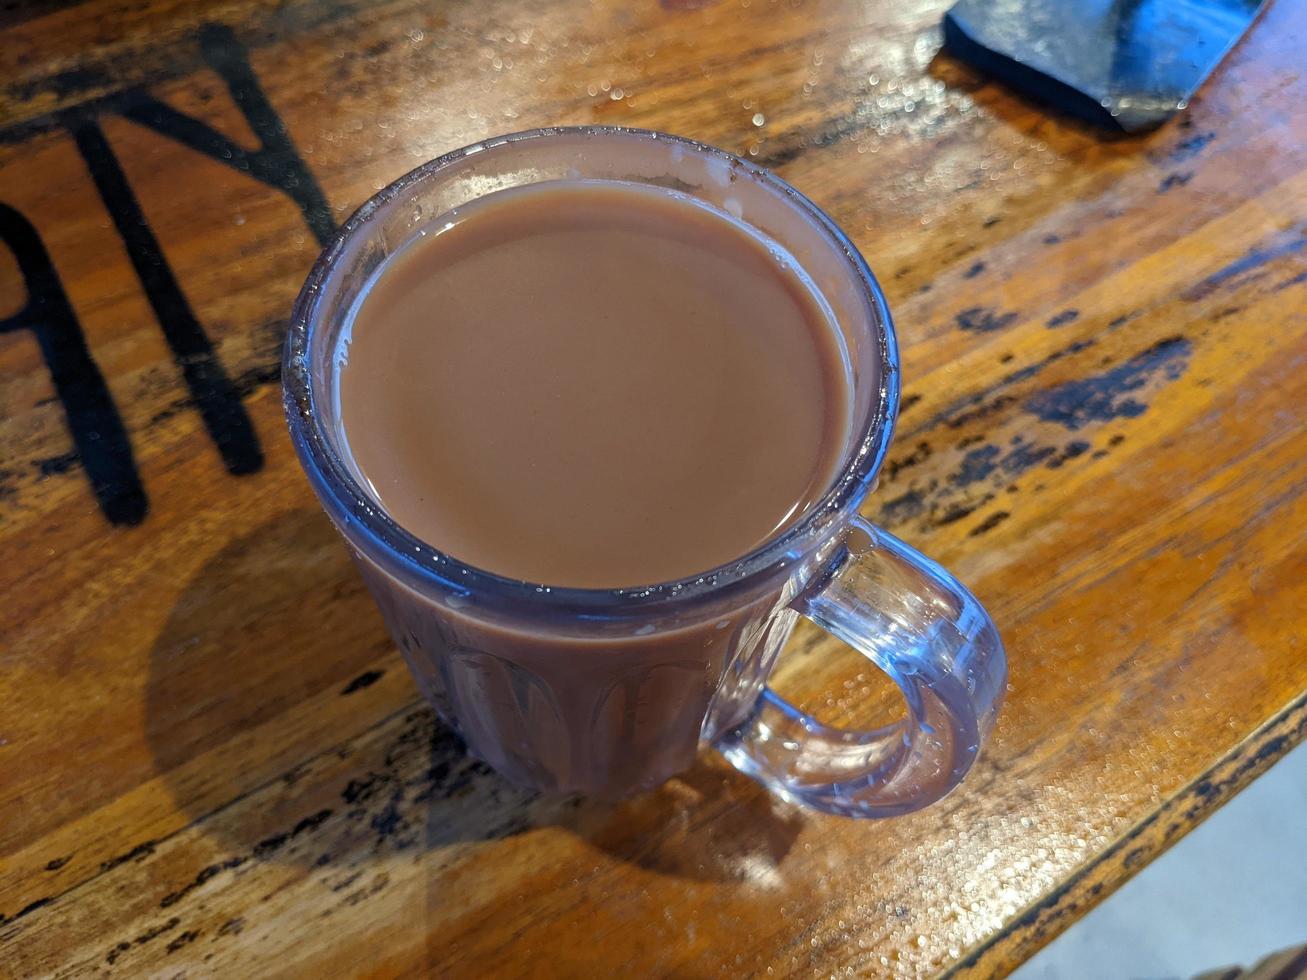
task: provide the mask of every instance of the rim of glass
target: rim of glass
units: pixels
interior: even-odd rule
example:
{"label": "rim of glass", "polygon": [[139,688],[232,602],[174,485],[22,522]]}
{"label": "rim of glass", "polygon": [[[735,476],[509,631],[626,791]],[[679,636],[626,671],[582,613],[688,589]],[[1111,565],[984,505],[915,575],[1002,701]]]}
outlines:
{"label": "rim of glass", "polygon": [[[782,571],[809,548],[796,546],[825,532],[828,522],[870,486],[892,440],[900,393],[897,344],[889,309],[876,279],[855,244],[817,205],[774,173],[726,151],[693,139],[651,130],[618,126],[560,126],[540,128],[489,138],[449,152],[420,165],[374,194],[351,215],[321,252],[294,304],[284,355],[284,405],[293,443],[312,481],[369,539],[422,585],[474,598],[478,605],[518,604],[570,609],[574,614],[610,615],[743,590]],[[405,530],[365,491],[329,442],[314,393],[309,355],[319,318],[318,312],[346,243],[365,232],[371,217],[418,182],[428,181],[459,160],[507,144],[575,135],[669,141],[724,160],[781,193],[831,237],[848,262],[848,270],[864,292],[878,321],[879,391],[865,418],[857,422],[858,435],[826,493],[793,525],[737,559],[681,579],[644,586],[615,588],[562,587],[510,578],[463,562]]]}

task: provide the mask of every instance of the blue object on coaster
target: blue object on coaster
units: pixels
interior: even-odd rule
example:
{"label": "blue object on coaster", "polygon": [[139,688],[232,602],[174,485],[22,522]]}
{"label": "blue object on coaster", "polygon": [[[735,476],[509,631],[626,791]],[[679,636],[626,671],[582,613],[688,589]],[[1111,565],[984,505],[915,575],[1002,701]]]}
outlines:
{"label": "blue object on coaster", "polygon": [[1154,128],[1188,105],[1188,99],[1253,22],[1264,0],[959,0],[944,17],[944,43],[953,54],[1035,97],[1075,116],[1132,133]]}

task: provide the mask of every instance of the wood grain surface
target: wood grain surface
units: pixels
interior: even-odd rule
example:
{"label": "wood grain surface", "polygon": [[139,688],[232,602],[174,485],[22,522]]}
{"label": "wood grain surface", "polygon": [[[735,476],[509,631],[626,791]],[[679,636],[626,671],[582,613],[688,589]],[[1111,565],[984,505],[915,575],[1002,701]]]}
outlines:
{"label": "wood grain surface", "polygon": [[[943,0],[570,0],[46,2],[0,9],[0,479],[0,975],[595,977],[998,975],[1007,972],[1196,824],[1307,733],[1307,80],[1307,6],[1275,0],[1179,120],[1146,137],[1109,139],[986,81],[939,51]],[[951,566],[989,606],[1009,646],[1012,686],[993,742],[962,790],[927,812],[865,824],[788,809],[711,756],[655,793],[617,806],[529,797],[470,760],[423,704],[293,457],[281,417],[277,360],[291,302],[323,238],[372,191],[431,156],[496,132],[580,122],[627,123],[696,136],[774,167],[846,227],[880,276],[899,325],[906,390],[898,438],[867,514]],[[798,631],[780,688],[831,721],[859,725],[891,703],[884,681],[816,629]]]}

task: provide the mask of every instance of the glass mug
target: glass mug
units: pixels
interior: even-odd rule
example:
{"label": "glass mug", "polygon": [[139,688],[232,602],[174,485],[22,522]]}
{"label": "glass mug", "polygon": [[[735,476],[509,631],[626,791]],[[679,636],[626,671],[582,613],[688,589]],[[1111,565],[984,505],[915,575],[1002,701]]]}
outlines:
{"label": "glass mug", "polygon": [[[996,628],[976,599],[947,571],[858,515],[890,443],[899,400],[899,364],[891,320],[882,293],[857,249],[817,207],[773,174],[717,149],[683,138],[620,127],[549,128],[487,140],[426,163],[378,193],[354,214],[318,259],[295,305],[285,354],[284,403],[294,445],[314,490],[347,544],[419,686],[473,754],[528,788],[619,797],[652,787],[690,766],[701,743],[715,746],[731,763],[785,799],[834,813],[863,817],[900,815],[940,799],[964,778],[992,726],[1006,687],[1006,659]],[[837,477],[822,499],[790,527],[732,563],[681,581],[614,590],[562,588],[513,580],[467,565],[407,533],[384,512],[342,448],[333,389],[337,339],[375,270],[390,255],[470,201],[503,189],[545,181],[577,178],[634,181],[672,187],[738,217],[794,256],[827,301],[849,350],[854,418]],[[799,616],[807,617],[866,656],[898,685],[907,704],[906,718],[876,731],[834,729],[795,709],[767,686],[768,675]]]}

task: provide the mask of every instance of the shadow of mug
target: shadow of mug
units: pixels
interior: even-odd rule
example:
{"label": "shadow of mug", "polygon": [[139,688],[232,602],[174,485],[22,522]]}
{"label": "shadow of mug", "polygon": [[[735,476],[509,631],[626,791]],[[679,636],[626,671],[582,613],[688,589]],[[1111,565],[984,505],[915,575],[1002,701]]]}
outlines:
{"label": "shadow of mug", "polygon": [[384,657],[391,647],[373,607],[330,523],[317,509],[284,512],[225,544],[186,582],[151,650],[145,704],[145,732],[155,769],[178,807],[190,821],[204,821],[204,830],[238,851],[257,846],[220,807],[282,774],[302,758],[284,759],[303,744],[306,756],[333,742],[330,718],[317,719],[309,730],[282,725],[266,728],[281,738],[254,739],[249,736],[323,692],[342,689]]}
{"label": "shadow of mug", "polygon": [[[517,787],[465,753],[459,737],[416,697],[365,731],[345,731],[329,710],[294,724],[275,723],[310,699],[353,695],[358,678],[375,678],[378,659],[392,659],[386,670],[404,670],[345,549],[324,516],[315,511],[290,511],[227,543],[186,583],[152,649],[145,707],[147,736],[156,769],[179,809],[237,860],[273,861],[312,867],[354,867],[398,853],[436,852],[450,844],[494,840],[545,827],[558,827],[582,838],[616,859],[667,875],[703,880],[747,880],[752,875],[774,873],[801,827],[802,817],[714,757],[702,756],[693,768],[650,793],[614,804],[571,797],[545,797]],[[224,806],[248,794],[261,797],[256,806]],[[249,736],[262,726],[270,733],[267,740]]]}

